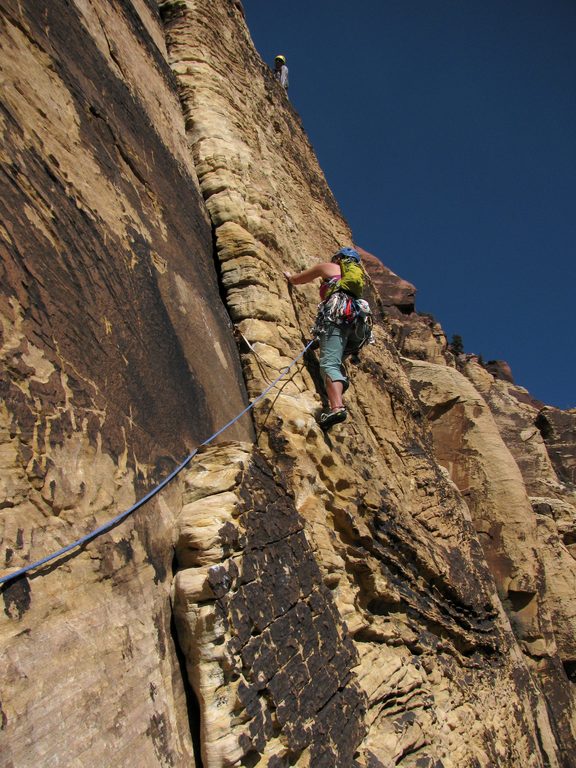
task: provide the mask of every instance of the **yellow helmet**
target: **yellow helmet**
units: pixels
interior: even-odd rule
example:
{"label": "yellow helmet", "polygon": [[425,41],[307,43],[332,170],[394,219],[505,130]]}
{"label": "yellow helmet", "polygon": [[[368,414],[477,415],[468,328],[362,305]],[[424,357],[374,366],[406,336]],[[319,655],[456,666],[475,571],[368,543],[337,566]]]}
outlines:
{"label": "yellow helmet", "polygon": [[281,55],[277,55],[275,58],[275,62],[276,61],[280,60],[283,64],[286,64],[286,60],[285,56]]}

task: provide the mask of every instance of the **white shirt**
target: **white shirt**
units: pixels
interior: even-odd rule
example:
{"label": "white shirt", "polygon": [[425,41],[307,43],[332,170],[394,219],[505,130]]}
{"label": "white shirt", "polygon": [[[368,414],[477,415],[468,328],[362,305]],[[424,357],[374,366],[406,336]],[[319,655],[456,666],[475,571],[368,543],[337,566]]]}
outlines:
{"label": "white shirt", "polygon": [[288,91],[289,80],[288,82],[288,68],[284,63],[279,70],[275,70],[274,75],[275,79]]}

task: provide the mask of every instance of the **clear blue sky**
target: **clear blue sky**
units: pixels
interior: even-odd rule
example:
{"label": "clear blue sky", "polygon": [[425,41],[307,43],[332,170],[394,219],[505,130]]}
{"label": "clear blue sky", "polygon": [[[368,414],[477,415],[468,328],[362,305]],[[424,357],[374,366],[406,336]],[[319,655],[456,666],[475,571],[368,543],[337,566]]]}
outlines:
{"label": "clear blue sky", "polygon": [[576,0],[357,0],[351,3],[346,0],[243,0],[247,21],[259,55],[272,66],[275,53],[286,54],[290,75],[290,99],[298,111],[333,192],[357,242],[418,288],[417,311],[433,313],[448,335],[461,334],[466,351],[509,362],[516,382],[547,404],[562,408],[576,407],[575,295],[576,271]]}

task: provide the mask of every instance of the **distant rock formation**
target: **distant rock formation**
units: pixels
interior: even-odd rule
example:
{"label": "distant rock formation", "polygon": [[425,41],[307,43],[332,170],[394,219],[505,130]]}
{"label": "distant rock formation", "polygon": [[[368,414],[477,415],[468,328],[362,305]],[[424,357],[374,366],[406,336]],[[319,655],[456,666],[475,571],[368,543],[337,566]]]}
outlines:
{"label": "distant rock formation", "polygon": [[410,283],[398,276],[386,267],[378,258],[356,245],[357,249],[362,257],[364,265],[370,276],[374,287],[385,309],[390,310],[397,309],[402,315],[408,315],[414,312],[415,304],[416,288]]}
{"label": "distant rock formation", "polygon": [[487,362],[485,366],[486,370],[496,378],[510,383],[514,383],[514,381],[510,367],[506,361],[498,360],[492,360]]}
{"label": "distant rock formation", "polygon": [[[99,527],[158,484],[210,436],[218,433],[160,493],[114,529],[50,564],[1,586],[4,608],[0,631],[2,768],[44,765],[315,768],[573,768],[576,764],[576,445],[574,412],[543,406],[513,380],[506,363],[481,365],[475,355],[452,355],[439,322],[415,309],[415,288],[363,250],[375,315],[374,337],[351,374],[348,421],[324,435],[315,422],[323,397],[316,354],[310,350],[265,395],[258,398],[301,352],[309,338],[318,299],[314,285],[290,291],[281,273],[301,269],[356,240],[343,219],[294,108],[253,47],[239,0],[167,0],[156,5],[126,0],[113,5],[8,0],[2,19],[2,223],[0,467],[3,575],[9,574]],[[251,404],[255,406],[220,435],[219,430]]]}

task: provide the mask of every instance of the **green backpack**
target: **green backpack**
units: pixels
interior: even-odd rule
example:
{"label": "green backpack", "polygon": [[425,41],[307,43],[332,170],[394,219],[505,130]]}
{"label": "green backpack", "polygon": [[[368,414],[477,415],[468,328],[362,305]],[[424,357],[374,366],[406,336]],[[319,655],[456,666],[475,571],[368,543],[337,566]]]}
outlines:
{"label": "green backpack", "polygon": [[334,287],[330,294],[339,290],[344,292],[355,298],[361,298],[364,288],[366,280],[366,275],[361,265],[352,259],[340,259],[341,277]]}

